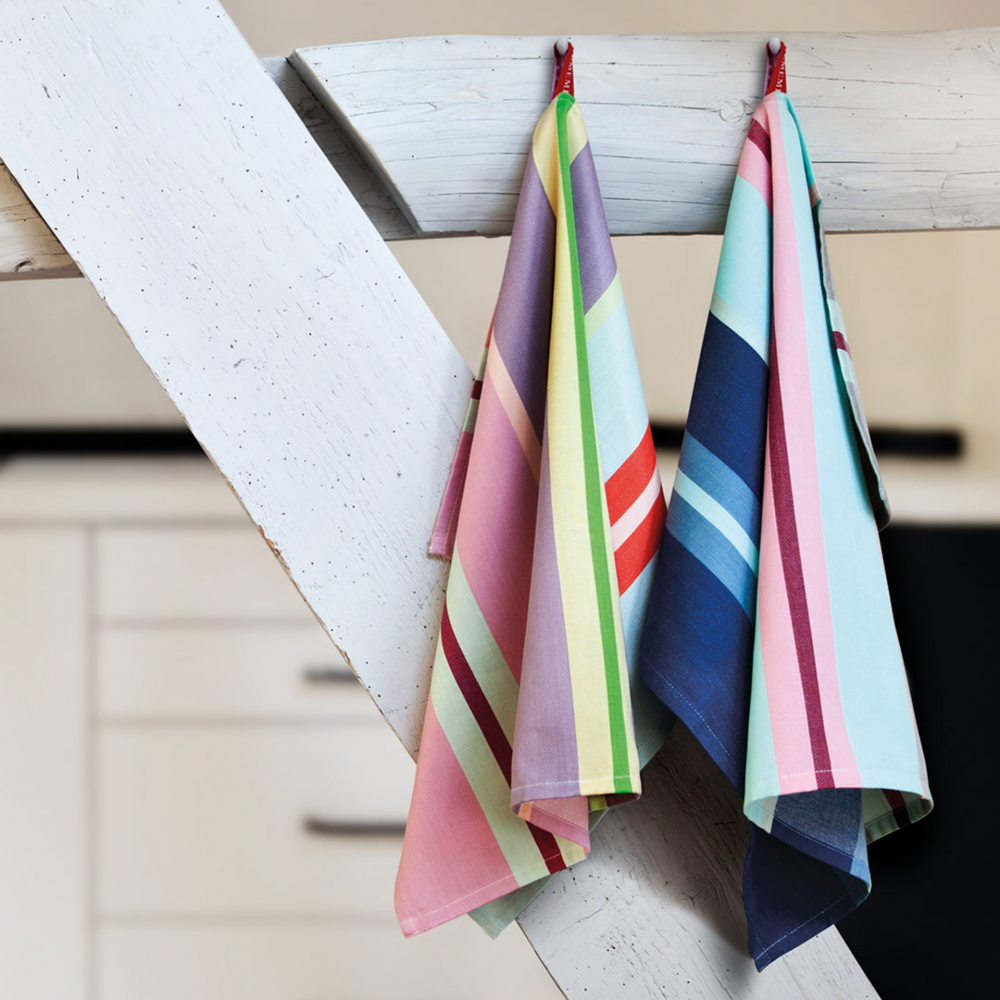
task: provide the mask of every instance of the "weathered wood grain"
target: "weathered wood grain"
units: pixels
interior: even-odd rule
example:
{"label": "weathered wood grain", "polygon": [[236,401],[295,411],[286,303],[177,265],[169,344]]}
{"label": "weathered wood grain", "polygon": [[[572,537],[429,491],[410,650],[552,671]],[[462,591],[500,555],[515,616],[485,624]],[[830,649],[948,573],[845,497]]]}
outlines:
{"label": "weathered wood grain", "polygon": [[75,265],[4,164],[0,161],[0,279],[73,276],[79,273]]}
{"label": "weathered wood grain", "polygon": [[[825,200],[827,229],[832,232],[1000,227],[1000,28],[934,32],[869,34],[787,33],[790,94],[801,117]],[[532,129],[548,97],[552,38],[449,36],[366,42],[297,50],[291,61],[339,121],[354,128],[370,160],[382,168],[422,233],[509,233]],[[584,108],[612,234],[721,232],[741,146],[762,85],[765,35],[588,36],[575,38],[576,91]]]}
{"label": "weathered wood grain", "polygon": [[[353,142],[332,119],[284,57],[262,59],[262,65],[300,117],[312,136],[384,239],[407,239],[416,236],[413,227],[400,210],[385,186],[354,148]],[[0,161],[0,281],[26,278],[79,276],[79,270],[4,164]]]}
{"label": "weathered wood grain", "polygon": [[314,140],[326,156],[384,240],[413,239],[417,234],[390,194],[385,183],[363,158],[355,147],[351,130],[345,131],[323,107],[318,99],[309,89],[287,59],[283,57],[263,58],[262,64],[308,129]]}
{"label": "weathered wood grain", "polygon": [[[447,566],[426,556],[426,548],[472,377],[350,192],[216,2],[189,0],[150,5],[137,0],[95,0],[85,5],[42,5],[29,0],[7,0],[0,42],[0,154],[131,337],[408,750],[416,750]],[[674,995],[689,981],[731,996],[789,998],[871,995],[867,982],[835,931],[757,977],[741,950],[733,922],[738,842],[719,839],[715,825],[739,823],[737,810],[719,794],[683,808],[674,804],[698,794],[698,773],[685,771],[659,799],[656,781],[641,810],[610,819],[599,837],[610,853],[557,880],[524,920],[540,956],[569,994],[615,999],[635,996],[638,967],[647,995]],[[710,900],[698,911],[662,882],[676,868]]]}

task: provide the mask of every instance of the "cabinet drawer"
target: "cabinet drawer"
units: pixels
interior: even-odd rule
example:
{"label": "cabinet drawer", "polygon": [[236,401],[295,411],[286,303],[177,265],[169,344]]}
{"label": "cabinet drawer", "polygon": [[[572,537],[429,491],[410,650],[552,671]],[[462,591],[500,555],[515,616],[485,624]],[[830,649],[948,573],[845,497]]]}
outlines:
{"label": "cabinet drawer", "polygon": [[87,821],[85,810],[88,725],[86,702],[87,670],[86,540],[82,530],[18,526],[0,531],[0,634],[4,639],[0,660],[0,902],[0,997],[22,1000],[81,1000],[85,996],[88,938],[85,923],[88,896]]}
{"label": "cabinet drawer", "polygon": [[[336,729],[300,723],[284,727],[146,727],[105,730],[98,738],[98,782],[99,908],[104,915],[245,915],[282,914],[391,916],[395,872],[402,841],[397,830],[406,818],[414,765],[386,726],[340,725]],[[397,828],[396,835],[319,835],[303,827],[309,817],[342,824],[379,824]]]}
{"label": "cabinet drawer", "polygon": [[259,625],[251,623],[226,627],[144,626],[105,626],[97,635],[98,703],[101,720],[281,720],[301,718],[348,718],[383,724],[379,713],[320,625],[314,621],[303,626]]}
{"label": "cabinet drawer", "polygon": [[98,616],[104,622],[232,619],[247,620],[273,619],[314,622],[314,617],[259,534],[249,526],[232,527],[109,528],[98,532],[96,550],[96,597]]}
{"label": "cabinet drawer", "polygon": [[472,921],[463,919],[406,941],[396,926],[385,922],[335,921],[310,924],[116,925],[103,927],[99,936],[100,1000],[387,1000],[392,997],[413,1000],[507,1000],[559,1000],[561,995],[524,937],[515,927],[493,942]]}

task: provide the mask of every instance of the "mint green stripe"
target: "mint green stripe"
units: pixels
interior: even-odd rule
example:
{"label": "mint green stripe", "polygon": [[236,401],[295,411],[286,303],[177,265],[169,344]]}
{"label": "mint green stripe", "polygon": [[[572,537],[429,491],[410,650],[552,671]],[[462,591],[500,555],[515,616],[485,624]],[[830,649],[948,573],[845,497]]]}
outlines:
{"label": "mint green stripe", "polygon": [[751,346],[756,353],[768,364],[769,342],[766,333],[757,327],[755,323],[736,308],[715,293],[711,301],[710,312],[717,318]]}
{"label": "mint green stripe", "polygon": [[457,640],[475,677],[509,742],[513,745],[518,695],[518,685],[477,604],[465,576],[457,549],[453,557],[448,583],[447,595],[449,618]]}
{"label": "mint green stripe", "polygon": [[588,340],[612,314],[616,312],[623,297],[623,291],[618,271],[608,287],[587,313],[584,321]]}
{"label": "mint green stripe", "polygon": [[431,697],[439,724],[478,802],[508,865],[520,884],[547,875],[548,871],[527,824],[513,814],[510,804],[510,787],[452,674],[446,657],[439,643],[433,671]]}
{"label": "mint green stripe", "polygon": [[470,401],[466,412],[462,430],[469,433],[473,432],[478,417],[479,401],[481,400],[473,398]]}
{"label": "mint green stripe", "polygon": [[779,796],[781,791],[775,752],[766,678],[764,673],[759,612],[759,607],[755,623],[749,719],[747,738],[746,784],[744,799],[744,811],[748,818],[769,832],[773,815],[773,805],[768,813],[766,800]]}
{"label": "mint green stripe", "polygon": [[607,544],[603,521],[602,490],[590,381],[586,330],[572,194],[567,117],[576,100],[564,93],[557,101],[557,124],[558,150],[570,254],[582,439],[584,458],[584,473],[589,529],[604,660],[612,753],[616,793],[632,793],[631,778],[621,776],[630,774],[626,726],[611,591],[611,584],[607,561]]}

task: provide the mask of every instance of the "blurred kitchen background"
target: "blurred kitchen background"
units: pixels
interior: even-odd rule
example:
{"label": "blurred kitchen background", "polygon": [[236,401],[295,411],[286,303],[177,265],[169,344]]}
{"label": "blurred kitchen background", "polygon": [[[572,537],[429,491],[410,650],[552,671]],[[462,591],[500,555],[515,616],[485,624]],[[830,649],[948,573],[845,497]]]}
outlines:
{"label": "blurred kitchen background", "polygon": [[[559,993],[516,927],[492,943],[467,919],[405,943],[393,921],[392,886],[414,768],[208,461],[198,455],[175,408],[85,280],[14,281],[3,285],[0,384],[0,676],[0,996],[28,1000],[343,1000],[499,998],[554,1000]],[[883,998],[919,997],[962,980],[948,958],[950,941],[975,952],[976,919],[954,920],[955,904],[968,917],[982,875],[970,865],[990,855],[968,804],[987,780],[986,716],[996,692],[997,645],[988,631],[1000,594],[992,569],[1000,552],[1000,333],[993,294],[1000,269],[1000,232],[834,236],[829,248],[870,422],[875,430],[896,520],[884,537],[888,570],[939,810],[925,823],[873,848],[875,895],[843,931]],[[992,0],[920,0],[671,4],[653,1],[481,4],[376,0],[350,6],[319,0],[223,0],[259,55],[285,55],[297,46],[384,37],[457,33],[550,34],[716,31],[897,30],[990,25],[999,19]],[[683,426],[721,242],[716,237],[620,238],[616,247],[651,414],[667,447]],[[459,239],[393,245],[394,252],[470,364],[477,362],[501,277],[507,240]]]}

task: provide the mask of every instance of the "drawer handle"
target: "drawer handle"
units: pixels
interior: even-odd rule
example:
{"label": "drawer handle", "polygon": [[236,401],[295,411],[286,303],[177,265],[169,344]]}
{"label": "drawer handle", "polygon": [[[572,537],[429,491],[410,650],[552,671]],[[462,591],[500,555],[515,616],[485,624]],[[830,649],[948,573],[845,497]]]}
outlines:
{"label": "drawer handle", "polygon": [[343,821],[325,819],[321,817],[307,816],[303,821],[303,827],[306,832],[312,835],[334,837],[360,837],[367,838],[390,837],[402,837],[406,828],[405,822],[383,821],[385,822]]}
{"label": "drawer handle", "polygon": [[310,684],[339,684],[357,681],[356,677],[352,671],[343,667],[331,666],[306,666],[303,671],[303,679]]}

